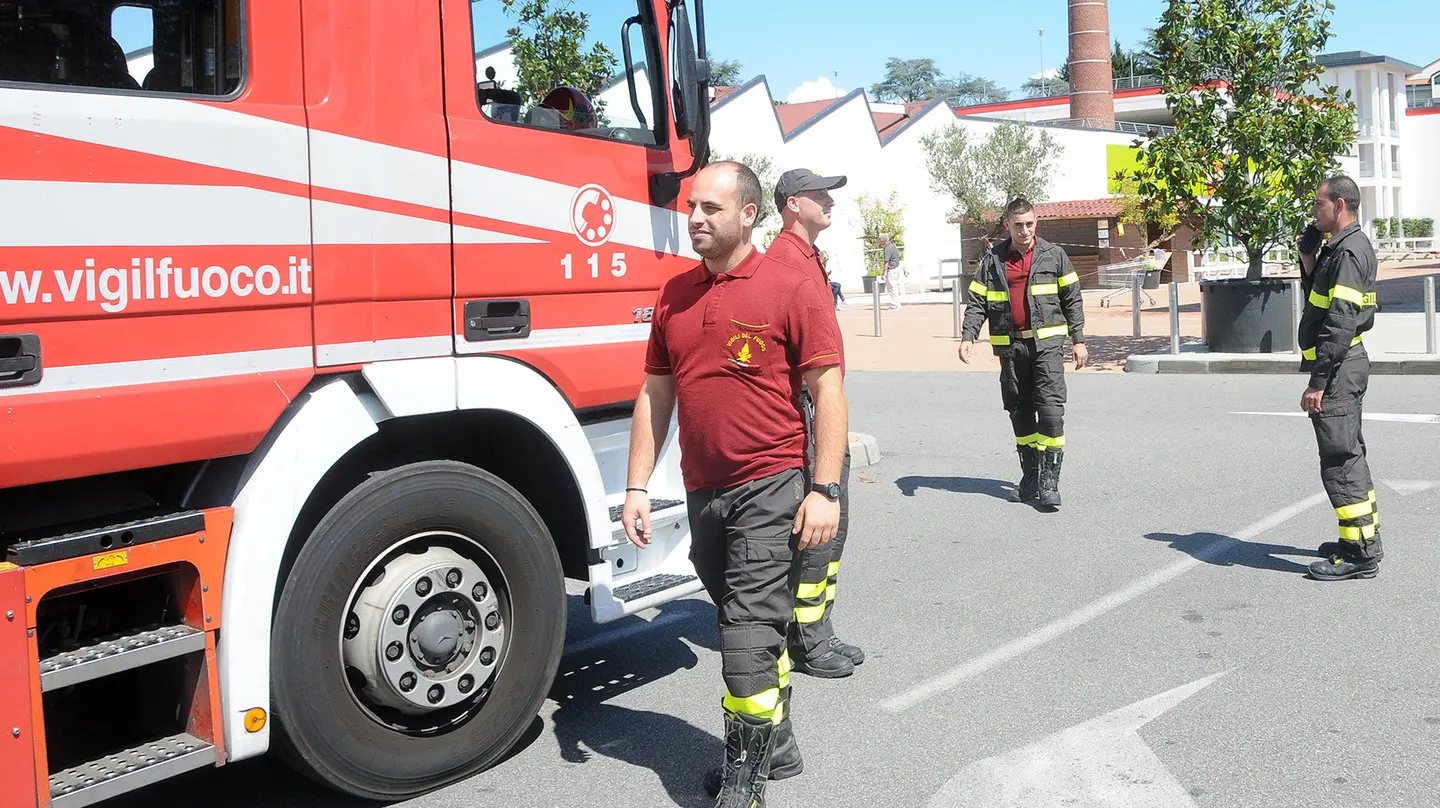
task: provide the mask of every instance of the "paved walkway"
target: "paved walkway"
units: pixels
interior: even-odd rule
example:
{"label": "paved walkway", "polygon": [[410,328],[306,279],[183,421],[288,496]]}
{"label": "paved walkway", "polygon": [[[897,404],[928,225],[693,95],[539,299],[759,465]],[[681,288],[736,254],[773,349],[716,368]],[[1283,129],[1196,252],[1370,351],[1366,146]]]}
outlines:
{"label": "paved walkway", "polygon": [[[988,329],[983,329],[970,365],[961,364],[957,356],[959,340],[954,337],[953,310],[950,293],[912,294],[904,298],[900,309],[892,310],[882,295],[880,336],[876,337],[872,299],[860,293],[850,293],[838,316],[845,342],[847,367],[854,370],[998,372],[999,365],[988,343]],[[1087,341],[1092,364],[1083,372],[1124,372],[1126,358],[1134,354],[1162,353],[1169,350],[1168,287],[1147,291],[1151,299],[1141,299],[1141,337],[1134,338],[1130,292],[1102,300],[1110,290],[1088,290],[1084,293]],[[1423,276],[1435,276],[1440,284],[1440,263],[1382,264],[1378,288],[1383,310],[1366,342],[1387,353],[1421,353],[1425,349],[1422,298]],[[1178,285],[1181,346],[1199,346],[1201,335],[1199,284],[1187,283]]]}

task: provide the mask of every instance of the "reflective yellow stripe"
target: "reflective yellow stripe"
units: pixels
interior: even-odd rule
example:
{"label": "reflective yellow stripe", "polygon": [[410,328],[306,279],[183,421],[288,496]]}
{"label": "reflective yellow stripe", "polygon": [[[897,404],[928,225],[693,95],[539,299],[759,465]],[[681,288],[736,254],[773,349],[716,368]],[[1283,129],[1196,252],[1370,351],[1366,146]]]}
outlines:
{"label": "reflective yellow stripe", "polygon": [[1033,434],[1021,437],[1017,436],[1016,439],[1017,444],[1021,446],[1028,446],[1036,444],[1041,439],[1041,435],[1038,433],[1031,433]]}
{"label": "reflective yellow stripe", "polygon": [[834,601],[836,597],[837,588],[835,585],[831,585],[828,589],[826,595],[826,602],[829,603]]}
{"label": "reflective yellow stripe", "polygon": [[1052,448],[1060,449],[1065,446],[1066,440],[1064,435],[1054,437],[1039,435],[1035,444],[1043,449]]}
{"label": "reflective yellow stripe", "polygon": [[977,280],[973,280],[969,286],[969,290],[977,295],[987,293],[988,288]]}
{"label": "reflective yellow stripe", "polygon": [[798,588],[797,593],[797,599],[812,600],[819,597],[825,592],[828,582],[823,580],[815,583],[801,583]]}
{"label": "reflective yellow stripe", "polygon": [[1362,293],[1358,290],[1347,286],[1337,284],[1331,290],[1328,296],[1313,290],[1309,296],[1309,303],[1317,308],[1328,309],[1335,299],[1344,300],[1362,308],[1377,306],[1377,300],[1376,293]]}
{"label": "reflective yellow stripe", "polygon": [[1058,336],[1065,336],[1068,332],[1068,325],[1061,325],[1042,327],[1036,332],[1037,338],[1042,340]]}
{"label": "reflective yellow stripe", "polygon": [[1009,296],[1008,291],[996,291],[987,289],[985,294],[987,301],[994,302],[1005,302],[1009,300]]}
{"label": "reflective yellow stripe", "polygon": [[737,697],[727,693],[722,702],[725,709],[733,713],[740,713],[763,718],[772,718],[780,702],[780,692],[778,687],[768,689],[748,697]]}
{"label": "reflective yellow stripe", "polygon": [[1317,349],[1313,347],[1302,350],[1302,358],[1309,360],[1315,360],[1317,357]]}
{"label": "reflective yellow stripe", "polygon": [[1012,344],[1011,336],[1005,335],[992,335],[990,339],[990,344],[997,346],[1007,346]]}
{"label": "reflective yellow stripe", "polygon": [[1338,518],[1344,520],[1355,519],[1375,513],[1376,492],[1371,490],[1366,501],[1339,507],[1335,509]]}
{"label": "reflective yellow stripe", "polygon": [[1332,299],[1339,299],[1347,301],[1359,306],[1363,306],[1365,297],[1360,291],[1346,286],[1337,284],[1332,289],[1330,294]]}
{"label": "reflective yellow stripe", "polygon": [[1058,279],[1058,285],[1061,287],[1065,287],[1079,282],[1078,273],[1073,271]]}
{"label": "reflective yellow stripe", "polygon": [[783,650],[777,664],[779,682],[781,689],[789,684],[789,675],[793,667],[793,665],[787,650]]}
{"label": "reflective yellow stripe", "polygon": [[[1302,349],[1302,358],[1309,360],[1315,360],[1317,357],[1317,350],[1314,346],[1310,348]],[[1363,335],[1357,335],[1349,342],[1350,348],[1359,345],[1363,342]]]}
{"label": "reflective yellow stripe", "polygon": [[1377,530],[1377,524],[1370,524],[1362,527],[1349,527],[1341,526],[1339,529],[1339,535],[1342,540],[1353,541],[1369,540],[1375,537]]}
{"label": "reflective yellow stripe", "polygon": [[1326,309],[1330,307],[1331,300],[1330,296],[1322,295],[1317,291],[1312,290],[1309,296],[1309,303],[1317,308]]}
{"label": "reflective yellow stripe", "polygon": [[1361,344],[1363,338],[1362,335],[1358,335],[1354,337],[1350,343],[1351,348],[1356,345]]}
{"label": "reflective yellow stripe", "polygon": [[829,576],[833,577],[837,575],[840,567],[840,562],[836,561],[833,561],[828,564],[827,572]]}
{"label": "reflective yellow stripe", "polygon": [[1056,295],[1059,291],[1059,284],[1051,283],[1053,284],[1035,284],[1030,287],[1030,293],[1033,295]]}
{"label": "reflective yellow stripe", "polygon": [[825,608],[825,603],[815,606],[810,606],[798,607],[794,609],[794,622],[802,624],[808,624],[817,622],[824,616]]}

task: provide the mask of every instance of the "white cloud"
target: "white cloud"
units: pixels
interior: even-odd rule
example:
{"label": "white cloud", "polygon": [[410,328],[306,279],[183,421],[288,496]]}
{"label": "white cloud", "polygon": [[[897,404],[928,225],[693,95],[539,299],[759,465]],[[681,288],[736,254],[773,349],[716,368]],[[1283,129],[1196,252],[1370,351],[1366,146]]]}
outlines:
{"label": "white cloud", "polygon": [[1060,71],[1056,68],[1048,68],[1039,74],[1032,75],[1028,78],[1039,81],[1042,77],[1046,79],[1053,80],[1059,79],[1060,75]]}
{"label": "white cloud", "polygon": [[785,98],[786,103],[800,103],[835,99],[843,97],[847,92],[840,88],[829,78],[823,76],[814,80],[803,82]]}

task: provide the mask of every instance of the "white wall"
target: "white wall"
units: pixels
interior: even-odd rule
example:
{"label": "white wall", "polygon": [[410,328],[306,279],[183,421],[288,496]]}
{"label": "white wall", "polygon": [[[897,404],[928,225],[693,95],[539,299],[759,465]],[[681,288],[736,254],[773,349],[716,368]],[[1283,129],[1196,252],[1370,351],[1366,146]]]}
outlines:
{"label": "white wall", "polygon": [[[844,174],[848,185],[832,193],[836,200],[831,226],[817,242],[830,256],[832,276],[848,290],[861,288],[864,264],[857,200],[862,194],[883,198],[896,191],[906,227],[904,265],[910,286],[917,289],[935,285],[931,280],[940,274],[940,259],[960,257],[959,229],[947,221],[953,202],[930,188],[921,139],[927,133],[958,122],[976,138],[987,136],[1002,120],[956,117],[950,108],[940,105],[890,130],[891,138],[882,146],[870,114],[874,109],[860,93],[843,98],[815,121],[785,137],[779,129],[767,83],[762,79],[734,92],[715,108],[712,147],[721,153],[738,157],[751,153],[770,156],[780,172],[801,166],[823,174]],[[1051,189],[1045,201],[1107,198],[1106,145],[1133,143],[1134,136],[1113,132],[1044,127],[1060,144],[1062,151],[1055,163]]]}
{"label": "white wall", "polygon": [[144,81],[153,67],[154,61],[153,50],[146,48],[127,55],[127,67],[130,74],[135,80],[143,86]]}
{"label": "white wall", "polygon": [[1404,172],[1404,215],[1413,218],[1434,218],[1440,226],[1440,110],[1419,114],[1412,110],[1402,124],[1402,133],[1408,144],[1402,148],[1402,168]]}
{"label": "white wall", "polygon": [[514,60],[512,48],[508,45],[502,49],[476,60],[476,82],[486,81],[485,71],[487,67],[494,67],[496,74],[496,80],[503,89],[516,89],[518,85],[518,69]]}

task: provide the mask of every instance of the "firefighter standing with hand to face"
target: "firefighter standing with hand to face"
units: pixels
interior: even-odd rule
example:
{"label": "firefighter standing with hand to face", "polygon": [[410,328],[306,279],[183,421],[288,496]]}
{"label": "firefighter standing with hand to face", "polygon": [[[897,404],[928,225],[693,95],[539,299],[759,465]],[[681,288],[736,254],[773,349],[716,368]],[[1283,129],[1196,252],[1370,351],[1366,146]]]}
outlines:
{"label": "firefighter standing with hand to face", "polygon": [[[665,283],[655,309],[642,382],[633,417],[627,491],[621,519],[630,541],[643,548],[650,542],[650,499],[645,489],[677,404],[682,476],[687,490],[693,566],[718,610],[724,684],[725,750],[717,808],[763,808],[766,780],[799,774],[803,765],[789,719],[789,659],[785,639],[793,611],[801,552],[833,540],[841,514],[837,492],[848,432],[840,359],[841,339],[829,294],[814,278],[768,259],[750,245],[762,190],[752,170],[733,161],[707,165],[695,178],[688,201],[690,236],[702,263]],[[806,428],[798,402],[802,377],[815,396],[816,455],[813,480],[807,470]]]}
{"label": "firefighter standing with hand to face", "polygon": [[1316,230],[1333,234],[1318,255],[1308,253],[1302,236],[1302,287],[1308,295],[1297,334],[1303,358],[1301,370],[1311,375],[1301,400],[1301,410],[1310,415],[1319,449],[1322,481],[1339,521],[1339,541],[1323,543],[1318,550],[1323,559],[1309,565],[1310,577],[1326,581],[1375,577],[1383,553],[1378,528],[1376,495],[1368,464],[1362,430],[1362,410],[1371,368],[1361,335],[1373,327],[1376,304],[1375,286],[1378,269],[1374,249],[1359,224],[1361,192],[1354,181],[1342,174],[1320,184],[1313,209]]}
{"label": "firefighter standing with hand to face", "polygon": [[1055,509],[1062,504],[1058,486],[1065,442],[1064,415],[1067,393],[1064,376],[1064,346],[1067,335],[1073,344],[1076,371],[1088,364],[1088,350],[1083,340],[1084,316],[1079,279],[1063,249],[1037,237],[1037,217],[1032,206],[1026,199],[1016,199],[1005,207],[1004,224],[1009,236],[989,249],[982,257],[975,279],[969,286],[959,358],[968,365],[982,324],[988,321],[992,350],[1000,358],[1002,403],[1011,418],[1023,475],[1012,501],[1037,501],[1042,508]]}

